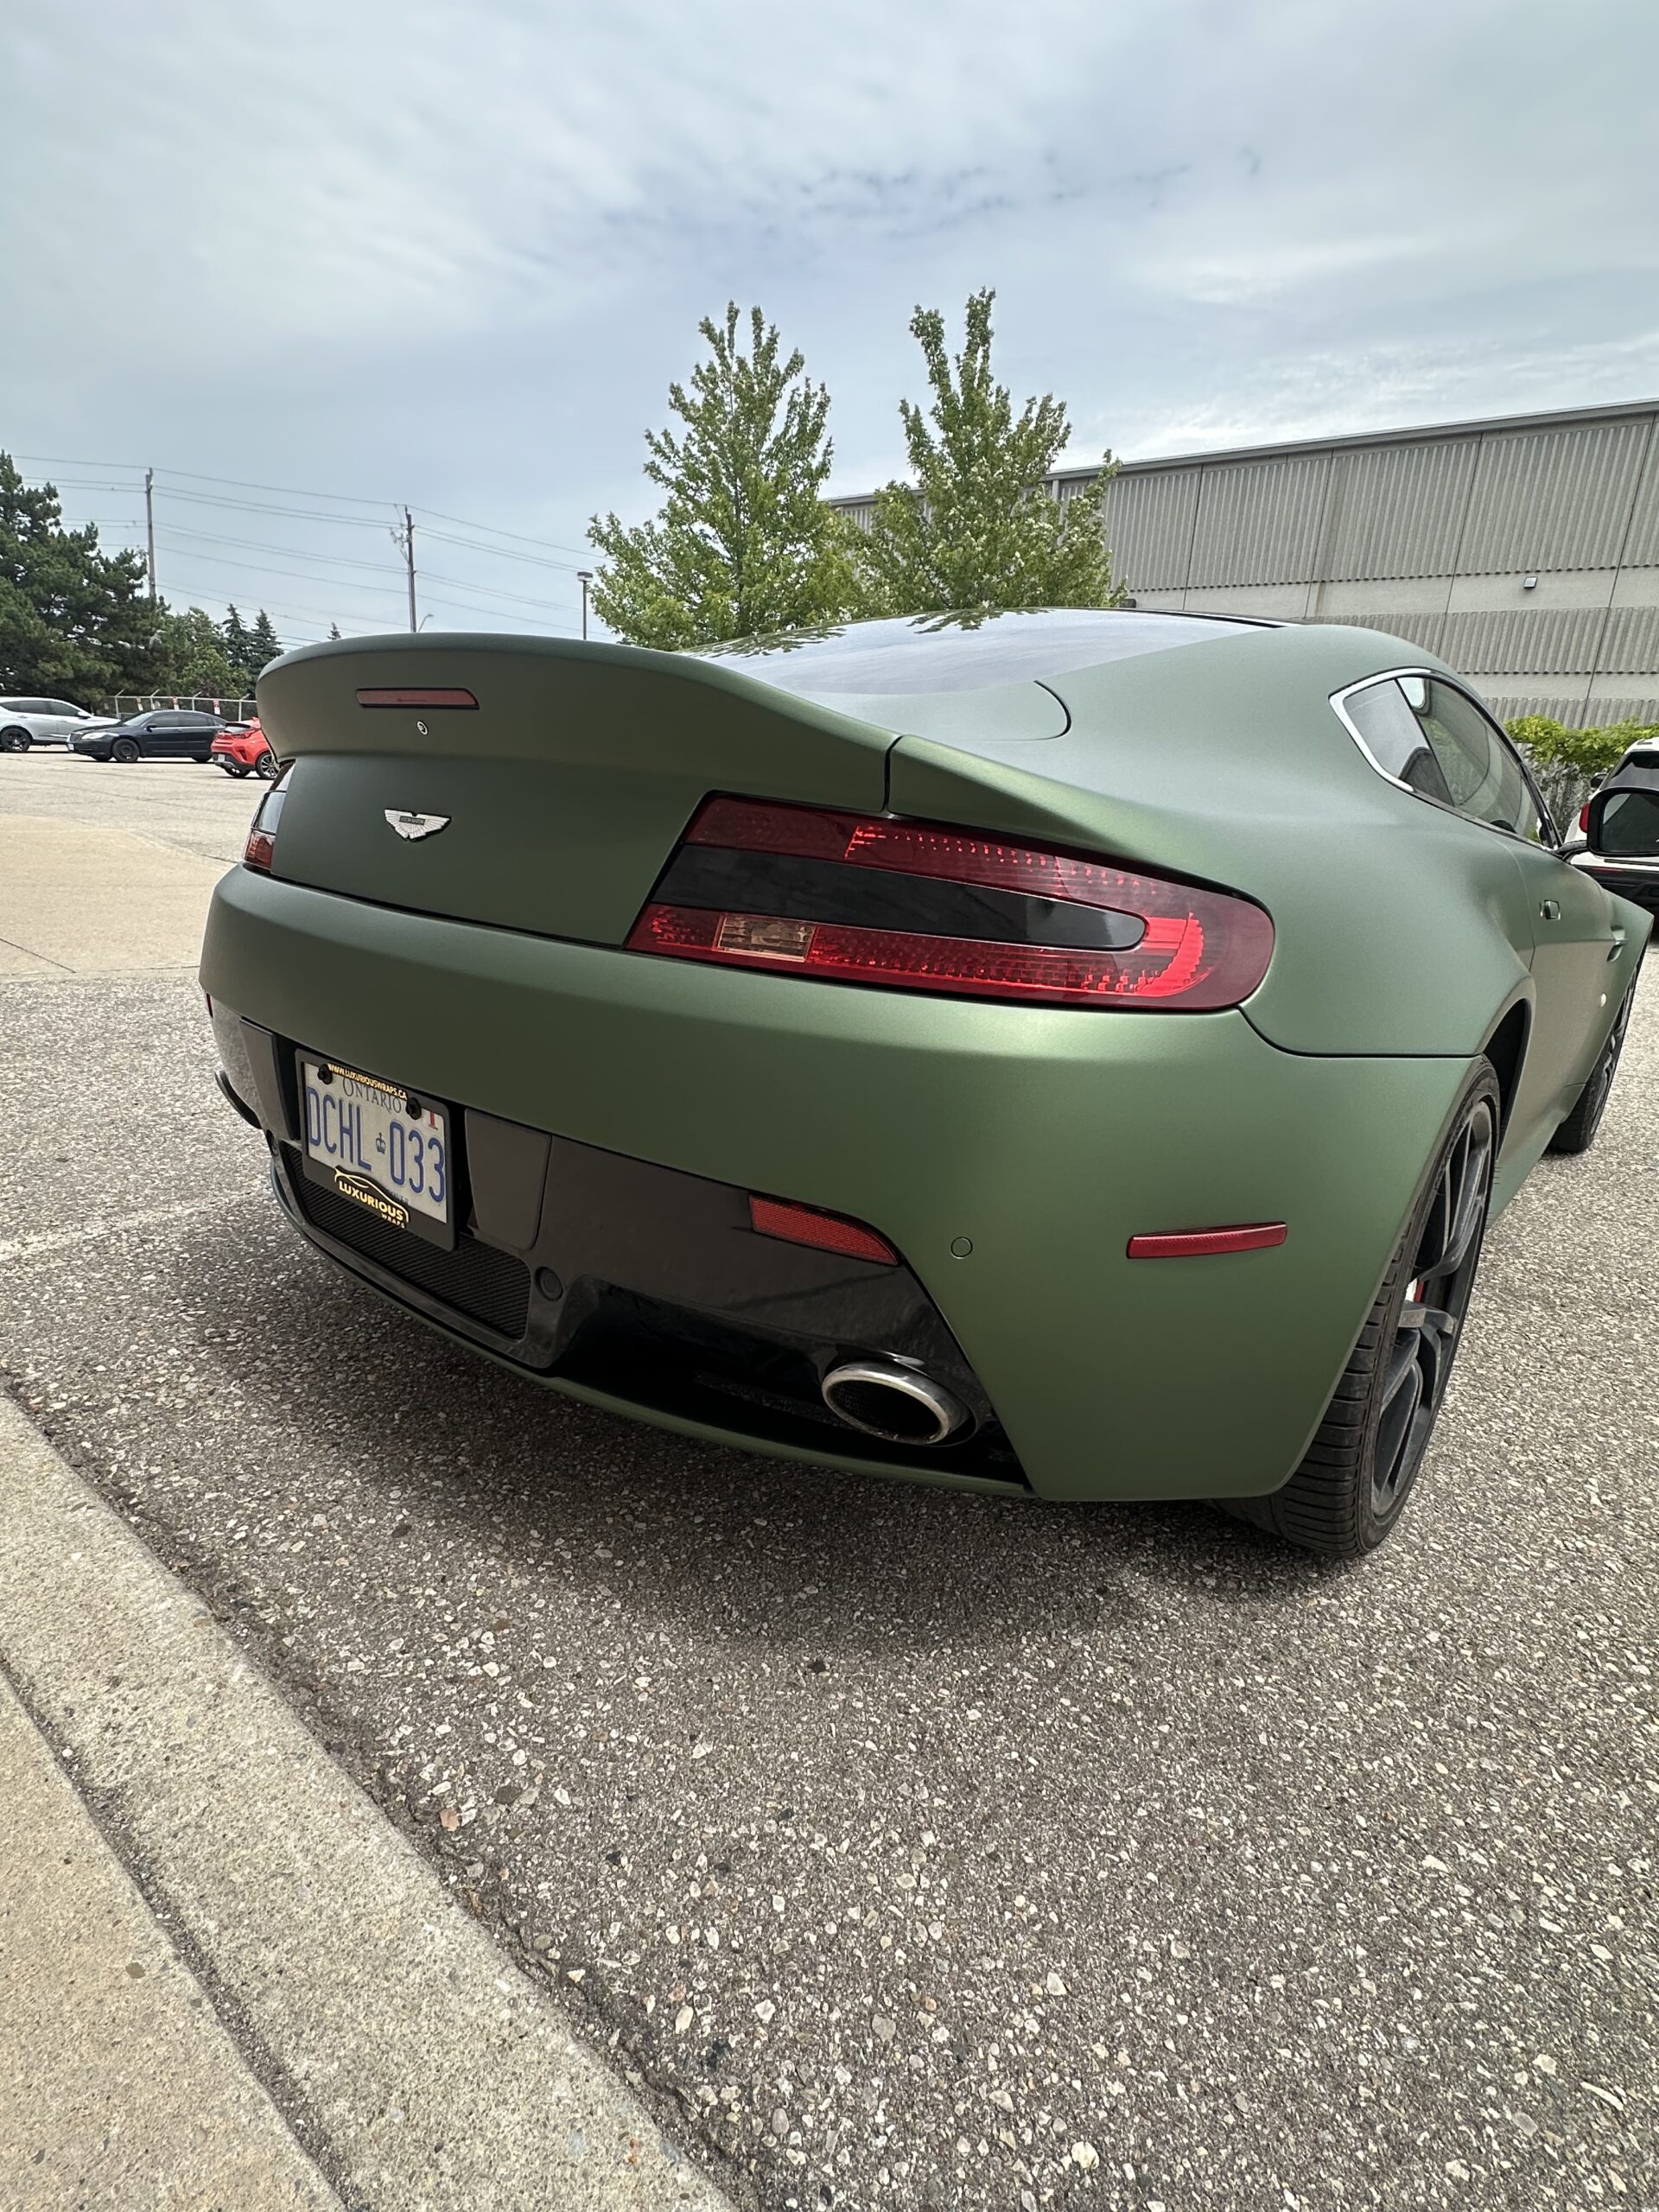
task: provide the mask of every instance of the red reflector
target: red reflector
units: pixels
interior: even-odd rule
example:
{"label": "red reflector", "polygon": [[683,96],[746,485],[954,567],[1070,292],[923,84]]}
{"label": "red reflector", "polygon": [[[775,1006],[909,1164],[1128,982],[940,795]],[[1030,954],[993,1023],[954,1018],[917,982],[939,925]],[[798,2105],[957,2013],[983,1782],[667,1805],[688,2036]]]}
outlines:
{"label": "red reflector", "polygon": [[752,1195],[749,1203],[752,1227],[760,1234],[844,1255],[893,1265],[898,1263],[898,1255],[882,1237],[862,1224],[796,1204]]}
{"label": "red reflector", "polygon": [[379,687],[357,690],[356,702],[363,708],[394,708],[476,709],[479,702],[470,690],[449,687]]}
{"label": "red reflector", "polygon": [[1582,831],[1587,832],[1589,828],[1590,804],[1586,801],[1580,810],[1578,818],[1578,827]]}
{"label": "red reflector", "polygon": [[1130,1259],[1175,1258],[1255,1250],[1282,1245],[1287,1238],[1287,1224],[1277,1223],[1131,1236],[1127,1249]]}

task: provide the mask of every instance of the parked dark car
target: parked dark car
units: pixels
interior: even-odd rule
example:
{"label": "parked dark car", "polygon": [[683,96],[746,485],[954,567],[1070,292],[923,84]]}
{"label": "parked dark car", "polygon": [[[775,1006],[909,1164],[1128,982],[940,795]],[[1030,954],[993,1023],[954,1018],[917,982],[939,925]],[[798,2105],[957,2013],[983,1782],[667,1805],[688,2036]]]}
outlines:
{"label": "parked dark car", "polygon": [[181,709],[156,709],[137,715],[73,741],[73,750],[79,755],[105,762],[130,763],[143,760],[188,760],[204,763],[210,760],[213,739],[228,728],[239,727],[211,712]]}
{"label": "parked dark car", "polygon": [[1659,916],[1659,744],[1649,741],[1633,746],[1597,790],[1580,815],[1580,825],[1587,842],[1585,849],[1573,855],[1574,864],[1609,890]]}

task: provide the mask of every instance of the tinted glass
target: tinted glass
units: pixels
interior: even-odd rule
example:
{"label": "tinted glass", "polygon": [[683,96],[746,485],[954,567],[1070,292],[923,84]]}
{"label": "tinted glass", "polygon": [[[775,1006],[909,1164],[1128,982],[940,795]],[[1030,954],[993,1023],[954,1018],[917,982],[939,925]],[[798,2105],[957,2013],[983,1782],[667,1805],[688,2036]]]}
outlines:
{"label": "tinted glass", "polygon": [[1459,812],[1535,840],[1540,836],[1540,817],[1516,756],[1494,723],[1465,693],[1439,679],[1407,677],[1400,685],[1433,750]]}
{"label": "tinted glass", "polygon": [[1599,851],[1610,857],[1659,858],[1659,790],[1627,790],[1612,792],[1605,800],[1600,823]]}
{"label": "tinted glass", "polygon": [[55,715],[67,717],[78,717],[81,711],[71,702],[55,699],[46,702],[48,709]]}
{"label": "tinted glass", "polygon": [[794,694],[830,702],[840,696],[901,696],[968,690],[1032,681],[1125,658],[1240,634],[1251,626],[1194,617],[1107,610],[1062,609],[963,619],[930,617],[872,621],[747,648],[727,648],[706,656]]}
{"label": "tinted glass", "polygon": [[1434,677],[1410,675],[1387,680],[1348,696],[1344,708],[1376,764],[1420,794],[1480,821],[1535,841],[1542,836],[1545,825],[1517,755],[1497,725],[1459,689]]}
{"label": "tinted glass", "polygon": [[1422,728],[1397,683],[1390,678],[1350,695],[1344,702],[1345,709],[1376,766],[1423,796],[1446,805],[1454,804],[1447,783]]}

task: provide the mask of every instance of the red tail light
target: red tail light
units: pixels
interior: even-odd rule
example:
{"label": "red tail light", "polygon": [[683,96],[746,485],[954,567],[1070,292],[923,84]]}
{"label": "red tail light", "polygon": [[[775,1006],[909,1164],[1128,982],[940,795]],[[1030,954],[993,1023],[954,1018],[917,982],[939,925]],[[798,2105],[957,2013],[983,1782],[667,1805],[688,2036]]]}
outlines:
{"label": "red tail light", "polygon": [[627,940],[634,950],[930,992],[1046,1004],[1198,1011],[1236,1005],[1259,985],[1273,950],[1273,925],[1266,912],[1246,899],[1060,851],[1017,844],[951,826],[715,796],[704,804]]}
{"label": "red tail light", "polygon": [[838,1254],[891,1265],[897,1264],[897,1255],[883,1237],[860,1223],[790,1202],[752,1195],[748,1202],[753,1229],[762,1235]]}
{"label": "red tail light", "polygon": [[261,872],[270,872],[273,865],[275,841],[292,771],[291,763],[267,789],[254,815],[244,849],[244,865]]}

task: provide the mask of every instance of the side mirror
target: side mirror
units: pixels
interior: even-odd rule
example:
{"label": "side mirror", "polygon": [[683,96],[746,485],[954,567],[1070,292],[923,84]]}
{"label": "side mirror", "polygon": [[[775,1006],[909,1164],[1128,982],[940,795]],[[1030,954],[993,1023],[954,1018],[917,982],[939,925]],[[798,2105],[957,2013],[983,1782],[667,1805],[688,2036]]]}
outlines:
{"label": "side mirror", "polygon": [[1586,829],[1589,849],[1611,859],[1659,860],[1659,787],[1625,785],[1599,790],[1587,804]]}

